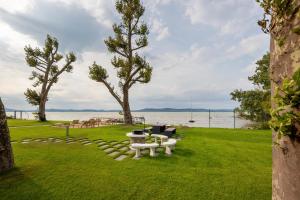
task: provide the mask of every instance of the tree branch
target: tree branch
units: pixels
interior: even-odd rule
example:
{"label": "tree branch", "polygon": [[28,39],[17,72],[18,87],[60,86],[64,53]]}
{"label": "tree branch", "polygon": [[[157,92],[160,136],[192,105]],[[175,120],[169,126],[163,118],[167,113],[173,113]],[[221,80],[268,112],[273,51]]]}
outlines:
{"label": "tree branch", "polygon": [[121,100],[120,96],[115,92],[113,87],[111,87],[111,86],[107,81],[103,80],[101,82],[106,86],[109,91],[118,102],[121,106],[122,108],[123,106],[123,102]]}

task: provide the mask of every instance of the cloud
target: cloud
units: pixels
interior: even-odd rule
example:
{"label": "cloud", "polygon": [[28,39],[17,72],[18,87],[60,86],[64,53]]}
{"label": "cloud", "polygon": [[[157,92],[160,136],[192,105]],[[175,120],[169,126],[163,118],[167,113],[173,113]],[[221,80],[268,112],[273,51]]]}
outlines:
{"label": "cloud", "polygon": [[234,45],[227,49],[226,53],[227,53],[229,58],[231,59],[235,59],[242,56],[249,55],[250,55],[255,52],[262,52],[262,56],[264,52],[265,54],[265,46],[269,45],[268,44],[268,37],[266,34],[260,33],[262,34],[259,34],[247,37],[248,38],[244,38],[236,45]]}
{"label": "cloud", "polygon": [[29,35],[42,44],[45,38],[48,33],[58,38],[61,43],[61,47],[64,49],[80,51],[84,49],[93,49],[103,47],[103,38],[106,34],[107,28],[98,23],[96,19],[90,15],[87,11],[73,4],[67,7],[53,2],[41,1],[37,1],[29,12],[20,12],[12,13],[0,8],[0,19],[11,26],[15,30],[26,35]]}
{"label": "cloud", "polygon": [[[231,101],[229,93],[236,88],[248,89],[252,87],[247,78],[251,74],[252,64],[267,51],[269,37],[261,33],[256,24],[256,20],[260,14],[255,3],[241,0],[208,1],[200,0],[154,0],[148,1],[144,0],[146,12],[143,18],[150,28],[149,46],[141,51],[141,56],[145,55],[147,59],[153,67],[153,75],[150,84],[136,84],[130,92],[131,107],[134,109],[146,107],[189,107],[192,100],[194,107],[229,108],[235,107],[236,103]],[[112,34],[111,24],[120,20],[114,9],[114,1],[100,0],[24,0],[20,1],[12,0],[0,4],[0,48],[5,50],[0,55],[0,96],[4,98],[6,106],[14,108],[31,108],[25,100],[23,93],[27,87],[31,87],[32,82],[28,80],[31,70],[24,61],[24,46],[28,44],[41,47],[47,33],[51,33],[59,39],[61,45],[59,49],[63,52],[74,50],[78,58],[74,66],[74,72],[63,74],[58,82],[50,92],[50,99],[47,105],[48,108],[88,108],[111,109],[121,108],[103,85],[88,78],[88,67],[95,61],[107,69],[110,76],[109,79],[117,88],[118,82],[115,69],[110,64],[111,55],[104,46],[103,39]]]}
{"label": "cloud", "polygon": [[164,39],[168,37],[169,35],[170,37],[169,28],[167,26],[163,25],[163,23],[157,19],[154,19],[152,20],[151,29],[154,34],[156,34],[156,40],[159,41]]}
{"label": "cloud", "polygon": [[190,20],[191,24],[201,24],[209,26],[219,30],[221,35],[224,34],[228,34],[237,33],[241,31],[248,31],[251,24],[256,23],[257,16],[261,13],[256,2],[255,1],[233,0],[212,1],[200,0],[188,0],[184,3],[185,9],[185,14]]}

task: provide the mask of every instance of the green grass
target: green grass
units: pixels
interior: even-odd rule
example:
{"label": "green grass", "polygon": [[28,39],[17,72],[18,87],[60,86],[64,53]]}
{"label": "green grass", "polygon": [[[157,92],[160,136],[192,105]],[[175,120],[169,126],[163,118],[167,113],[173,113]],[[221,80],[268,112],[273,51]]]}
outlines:
{"label": "green grass", "polygon": [[8,120],[8,126],[11,127],[28,126],[37,126],[54,125],[55,123],[59,123],[64,121],[52,121],[42,122],[34,120],[17,120],[11,119],[13,120]]}
{"label": "green grass", "polygon": [[[17,168],[5,174],[0,175],[0,194],[1,200],[44,199],[68,199],[72,200],[81,199],[178,199],[213,200],[217,199],[228,200],[266,200],[271,198],[271,131],[264,131],[233,129],[181,128],[177,131],[183,138],[177,145],[172,157],[167,157],[161,152],[157,158],[146,156],[139,160],[126,159],[120,162],[116,161],[109,157],[102,151],[96,148],[96,145],[84,146],[77,144],[32,143],[28,144],[13,144],[14,155]],[[76,137],[87,137],[91,139],[98,139],[122,141],[127,139],[124,134],[137,127],[113,126],[108,127],[85,129],[70,129],[70,135]],[[41,137],[64,137],[65,129],[50,127],[20,127],[10,129],[12,141],[30,137],[36,138]],[[22,122],[15,122],[9,121],[9,125],[14,123],[22,126]]]}

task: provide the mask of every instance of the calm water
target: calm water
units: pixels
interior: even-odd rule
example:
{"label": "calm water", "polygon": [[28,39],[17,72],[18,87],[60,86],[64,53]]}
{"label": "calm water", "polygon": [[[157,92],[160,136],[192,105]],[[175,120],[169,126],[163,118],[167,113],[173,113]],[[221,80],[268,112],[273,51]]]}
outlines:
{"label": "calm water", "polygon": [[[194,127],[209,127],[209,116],[208,112],[193,112],[193,119],[196,122],[191,124],[192,123],[187,122],[191,119],[191,113],[187,112],[133,112],[133,117],[145,117],[146,123],[151,124],[163,123],[173,125],[184,125]],[[48,120],[87,120],[91,118],[98,117],[104,117],[121,118],[123,117],[116,112],[49,112],[46,114]],[[233,112],[212,112],[210,121],[211,127],[228,128],[234,128],[234,121]],[[236,128],[240,128],[243,127],[249,123],[248,121],[242,119],[236,118],[235,123]],[[23,114],[23,119],[34,119],[32,113],[27,112]],[[7,115],[12,115],[14,114],[8,111]],[[19,119],[19,114],[17,116]]]}

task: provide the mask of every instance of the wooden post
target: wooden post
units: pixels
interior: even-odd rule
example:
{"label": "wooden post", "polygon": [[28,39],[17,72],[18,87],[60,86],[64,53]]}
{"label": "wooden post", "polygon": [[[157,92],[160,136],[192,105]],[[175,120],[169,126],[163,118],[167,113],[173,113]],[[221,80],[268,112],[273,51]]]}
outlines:
{"label": "wooden post", "polygon": [[233,111],[234,117],[233,115],[234,121],[234,130],[236,127],[236,119],[235,110]]}
{"label": "wooden post", "polygon": [[209,108],[209,129],[211,126],[211,110]]}

